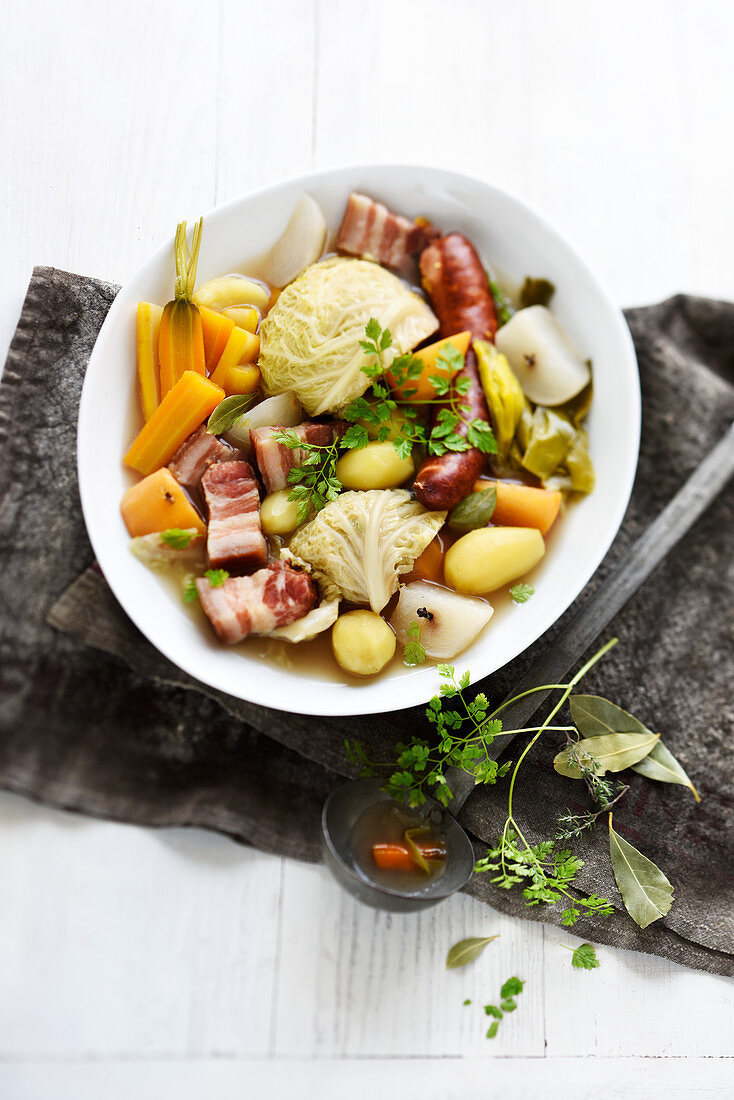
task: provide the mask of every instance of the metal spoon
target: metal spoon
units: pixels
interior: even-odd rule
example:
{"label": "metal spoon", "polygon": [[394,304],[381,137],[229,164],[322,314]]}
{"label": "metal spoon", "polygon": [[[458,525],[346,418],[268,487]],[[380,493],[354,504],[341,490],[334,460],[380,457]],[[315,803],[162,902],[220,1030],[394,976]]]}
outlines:
{"label": "metal spoon", "polygon": [[[512,692],[513,696],[542,683],[559,683],[631,597],[713,502],[734,474],[734,422],[594,595],[583,605],[546,652],[531,667]],[[472,775],[453,767],[445,773],[453,794],[450,814],[434,803],[429,812],[442,814],[441,827],[447,838],[446,868],[442,875],[411,891],[401,891],[370,881],[355,868],[352,838],[355,823],[368,806],[390,797],[381,790],[379,779],[358,780],[341,785],[327,798],[322,815],[322,846],[326,864],[343,887],[366,904],[386,910],[404,912],[426,909],[461,889],[473,874],[474,856],[471,840],[455,819],[475,786]],[[507,708],[503,715],[504,726],[524,728],[550,692],[535,692]],[[513,739],[501,737],[490,747],[488,755],[495,760]]]}

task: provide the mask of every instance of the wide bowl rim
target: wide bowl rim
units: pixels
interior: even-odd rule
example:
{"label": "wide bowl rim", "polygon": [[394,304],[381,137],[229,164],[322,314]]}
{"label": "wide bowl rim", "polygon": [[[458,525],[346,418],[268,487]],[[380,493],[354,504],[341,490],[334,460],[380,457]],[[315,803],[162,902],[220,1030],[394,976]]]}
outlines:
{"label": "wide bowl rim", "polygon": [[[288,713],[321,716],[344,716],[398,711],[427,702],[437,691],[440,677],[434,665],[411,677],[366,684],[348,692],[325,692],[325,684],[282,669],[272,670],[290,683],[312,684],[312,690],[294,695],[287,691],[282,699],[256,677],[234,691],[232,683],[213,673],[202,676],[194,658],[177,646],[175,639],[157,630],[128,593],[108,561],[105,532],[97,516],[87,464],[94,456],[86,444],[94,394],[90,381],[99,369],[99,347],[124,307],[128,287],[171,255],[172,237],[148,255],[123,284],[104,321],[91,354],[81,394],[78,422],[77,455],[80,500],[87,531],[98,563],[113,594],[134,624],[160,653],[197,682],[244,701]],[[525,198],[478,177],[432,165],[394,161],[381,163],[365,162],[315,169],[268,184],[212,208],[204,217],[205,224],[214,225],[244,204],[299,186],[306,189],[317,181],[326,184],[343,175],[345,194],[356,183],[348,178],[377,174],[390,177],[404,172],[419,177],[438,193],[440,187],[467,185],[484,190],[489,196],[516,209],[519,214],[544,229],[570,257],[598,296],[607,320],[625,354],[630,404],[628,410],[628,447],[620,453],[617,473],[621,486],[603,538],[597,541],[562,607],[534,621],[524,643],[510,647],[501,663],[471,671],[474,682],[499,670],[544,635],[577,598],[603,560],[618,533],[630,499],[638,462],[641,426],[641,398],[636,353],[629,328],[604,279],[595,272],[556,223]]]}

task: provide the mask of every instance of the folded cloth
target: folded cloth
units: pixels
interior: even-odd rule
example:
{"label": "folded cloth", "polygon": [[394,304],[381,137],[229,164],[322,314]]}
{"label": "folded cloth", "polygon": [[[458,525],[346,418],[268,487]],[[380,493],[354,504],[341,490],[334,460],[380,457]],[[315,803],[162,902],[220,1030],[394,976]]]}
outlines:
{"label": "folded cloth", "polygon": [[[94,563],[78,501],[75,452],[77,407],[88,358],[116,287],[44,267],[34,272],[0,387],[0,786],[64,808],[149,826],[206,826],[268,851],[317,861],[320,807],[329,791],[352,771],[344,750],[344,736],[359,738],[372,759],[392,760],[396,739],[428,731],[421,707],[391,715],[322,719],[259,707],[215,691],[181,672],[143,638],[118,605]],[[641,932],[625,913],[611,873],[604,824],[571,845],[585,861],[579,885],[613,899],[614,916],[579,920],[574,931],[588,939],[649,952],[712,972],[734,975],[734,769],[732,765],[734,637],[732,629],[734,489],[731,485],[604,634],[620,636],[620,643],[586,679],[582,690],[606,695],[662,733],[704,797],[699,806],[686,789],[631,776],[631,791],[615,810],[615,828],[663,869],[675,887],[676,902],[667,916]],[[638,475],[624,525],[602,566],[570,612],[526,653],[476,687],[498,701],[517,681],[691,473],[734,417],[734,305],[679,295],[663,304],[627,312],[639,359],[643,393],[642,445]],[[535,745],[515,790],[515,814],[535,841],[553,837],[560,812],[587,810],[580,784],[570,784],[551,769],[558,744],[551,736]],[[477,852],[496,840],[507,809],[503,784],[474,790],[459,818],[477,839]],[[485,876],[475,876],[467,891],[507,914],[559,924],[561,906],[526,908],[518,891],[499,891]],[[298,710],[297,686],[289,705]]]}

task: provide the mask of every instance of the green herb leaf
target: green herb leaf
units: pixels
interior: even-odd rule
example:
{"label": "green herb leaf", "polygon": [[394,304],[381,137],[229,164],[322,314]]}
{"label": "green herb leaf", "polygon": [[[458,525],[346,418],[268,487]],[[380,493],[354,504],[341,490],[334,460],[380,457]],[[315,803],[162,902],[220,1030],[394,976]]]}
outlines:
{"label": "green herb leaf", "polygon": [[197,531],[193,528],[189,529],[171,528],[160,533],[160,539],[169,546],[175,549],[184,549],[188,547],[193,538],[197,537]]}
{"label": "green herb leaf", "polygon": [[232,428],[236,420],[246,412],[254,400],[254,393],[245,395],[234,395],[223,399],[210,415],[206,430],[208,434],[219,435],[228,431]]}
{"label": "green herb leaf", "polygon": [[453,945],[447,954],[446,963],[446,968],[450,969],[462,967],[475,960],[494,939],[499,938],[499,934],[482,938],[473,937],[462,940]]}
{"label": "green herb leaf", "polygon": [[470,1005],[472,1003],[471,1000],[471,999],[466,998],[463,1003],[466,1007],[466,1005]]}
{"label": "green herb leaf", "polygon": [[514,998],[506,998],[501,1001],[501,1008],[503,1012],[507,1013],[515,1011],[517,1007],[517,1003]]}
{"label": "green herb leaf", "polygon": [[510,587],[510,595],[513,601],[518,604],[522,604],[528,601],[535,591],[534,586],[523,583],[519,583]]}
{"label": "green herb leaf", "polygon": [[526,308],[530,306],[537,305],[548,306],[555,292],[555,287],[553,283],[543,278],[536,278],[526,277],[520,292],[520,304],[521,308]]}
{"label": "green herb leaf", "polygon": [[497,1033],[499,1025],[499,1021],[495,1020],[490,1026],[486,1033],[486,1038],[494,1038]]}
{"label": "green herb leaf", "polygon": [[574,779],[582,779],[582,764],[598,775],[602,775],[608,771],[619,772],[643,759],[652,749],[660,736],[649,731],[645,733],[617,733],[585,738],[566,747],[554,759],[554,769],[563,776]]}
{"label": "green herb leaf", "polygon": [[486,1015],[492,1016],[499,1020],[503,1018],[503,1013],[497,1006],[493,1005],[484,1005],[484,1011]]}
{"label": "green herb leaf", "polygon": [[196,577],[190,577],[186,582],[183,588],[182,597],[184,603],[191,603],[197,601],[199,598],[198,590],[196,584]]}
{"label": "green herb leaf", "polygon": [[408,628],[407,633],[409,641],[405,644],[403,651],[403,660],[406,665],[411,667],[424,663],[426,659],[426,652],[424,647],[420,641],[420,635],[421,627],[419,623],[413,621]]}
{"label": "green herb leaf", "polygon": [[590,969],[598,968],[600,964],[597,958],[594,947],[590,943],[585,943],[574,949],[565,945],[561,945],[566,949],[572,951],[572,966],[575,968]]}
{"label": "green herb leaf", "polygon": [[499,286],[496,280],[487,273],[489,287],[495,304],[495,308],[500,327],[510,321],[513,311],[508,299]]}
{"label": "green herb leaf", "polygon": [[662,742],[658,741],[654,746],[651,752],[639,762],[632,766],[632,770],[650,779],[665,783],[682,785],[689,788],[697,802],[702,801],[698,793],[681,764]]}
{"label": "green herb leaf", "polygon": [[207,570],[204,575],[209,581],[211,587],[221,587],[230,576],[229,572],[223,569],[216,569],[214,570]]}
{"label": "green herb leaf", "polygon": [[609,818],[610,853],[613,871],[625,907],[632,918],[640,928],[645,928],[668,913],[673,903],[673,888],[668,879],[655,864],[626,841],[613,829],[611,812]]}
{"label": "green herb leaf", "polygon": [[510,998],[515,996],[522,992],[525,982],[516,977],[512,977],[503,984],[501,991],[501,997],[504,999]]}
{"label": "green herb leaf", "polygon": [[457,504],[449,514],[447,522],[450,528],[463,533],[486,526],[489,522],[495,510],[497,498],[497,491],[495,485],[490,488],[471,493]]}

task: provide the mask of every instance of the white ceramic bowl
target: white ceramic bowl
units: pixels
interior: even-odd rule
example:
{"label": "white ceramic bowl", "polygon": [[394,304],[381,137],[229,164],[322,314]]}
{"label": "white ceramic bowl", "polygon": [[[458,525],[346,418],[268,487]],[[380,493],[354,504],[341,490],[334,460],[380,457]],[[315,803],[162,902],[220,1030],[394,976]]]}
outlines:
{"label": "white ceramic bowl", "polygon": [[[560,235],[524,203],[483,182],[431,167],[393,165],[344,168],[314,173],[257,191],[206,215],[198,278],[202,282],[224,272],[247,270],[246,261],[264,251],[279,235],[304,189],[320,203],[331,227],[337,228],[350,190],[367,192],[406,216],[426,215],[446,231],[458,230],[471,239],[486,262],[517,281],[527,274],[547,277],[556,284],[553,310],[583,354],[593,359],[595,394],[588,426],[598,485],[592,495],[571,507],[550,537],[547,555],[534,574],[535,594],[525,605],[510,605],[456,661],[477,680],[503,666],[543,634],[577,596],[600,563],[617,532],[627,506],[637,463],[640,423],[639,381],[634,350],[626,323],[603,286]],[[174,277],[172,241],[168,241],[132,277],[118,295],[101,330],[89,364],[81,400],[78,437],[79,479],[84,518],[98,562],[119,602],[144,635],[174,663],[200,681],[239,698],[283,710],[320,715],[364,714],[404,708],[427,701],[436,692],[439,678],[434,666],[404,669],[372,682],[346,684],[330,678],[303,677],[224,647],[189,617],[162,581],[132,556],[119,509],[121,495],[134,479],[121,460],[139,426],[135,373],[135,314],[139,299],[163,303],[171,297]]]}

